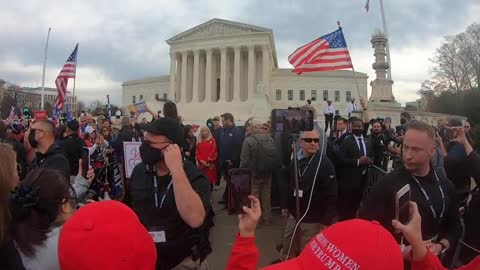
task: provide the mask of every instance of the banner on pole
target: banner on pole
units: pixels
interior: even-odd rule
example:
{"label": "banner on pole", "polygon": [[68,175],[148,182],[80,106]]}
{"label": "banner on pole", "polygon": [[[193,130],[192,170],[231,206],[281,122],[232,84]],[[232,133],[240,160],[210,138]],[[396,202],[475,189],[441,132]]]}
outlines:
{"label": "banner on pole", "polygon": [[133,170],[137,164],[141,163],[142,160],[141,160],[139,148],[141,144],[141,142],[124,142],[123,144],[124,150],[123,148],[124,154],[124,160],[125,176],[126,178],[130,178],[133,171]]}
{"label": "banner on pole", "polygon": [[45,110],[41,110],[39,111],[35,111],[34,114],[34,119],[37,120],[42,120],[47,119],[47,112]]}

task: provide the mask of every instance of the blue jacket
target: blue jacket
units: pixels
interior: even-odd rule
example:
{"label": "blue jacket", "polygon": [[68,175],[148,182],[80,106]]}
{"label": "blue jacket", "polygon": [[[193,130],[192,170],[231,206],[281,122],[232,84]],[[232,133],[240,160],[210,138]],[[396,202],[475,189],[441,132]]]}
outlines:
{"label": "blue jacket", "polygon": [[244,133],[239,127],[233,126],[229,128],[223,128],[220,132],[218,146],[219,144],[220,156],[220,161],[222,165],[228,160],[233,161],[235,167],[239,166],[241,150],[244,139]]}

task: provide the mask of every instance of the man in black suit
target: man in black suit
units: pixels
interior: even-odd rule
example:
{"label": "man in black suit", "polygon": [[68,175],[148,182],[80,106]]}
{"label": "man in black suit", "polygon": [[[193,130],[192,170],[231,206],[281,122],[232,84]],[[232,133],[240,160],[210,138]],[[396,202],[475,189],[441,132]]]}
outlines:
{"label": "man in black suit", "polygon": [[346,220],[355,218],[362,196],[365,185],[367,181],[367,168],[372,162],[371,156],[372,156],[370,143],[364,135],[364,125],[361,119],[355,118],[351,120],[352,128],[352,134],[345,137],[341,144],[338,155],[338,159],[340,170],[337,172],[339,180],[339,206],[339,220]]}

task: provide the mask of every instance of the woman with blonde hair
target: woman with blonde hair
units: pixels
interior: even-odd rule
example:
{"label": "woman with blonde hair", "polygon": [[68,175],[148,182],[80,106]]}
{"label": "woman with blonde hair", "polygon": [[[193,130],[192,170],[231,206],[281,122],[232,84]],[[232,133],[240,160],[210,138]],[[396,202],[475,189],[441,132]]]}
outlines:
{"label": "woman with blonde hair", "polygon": [[11,145],[4,143],[0,143],[0,155],[2,158],[2,162],[0,162],[0,261],[3,269],[23,269],[22,261],[16,249],[15,248],[11,232],[11,222],[12,218],[10,212],[10,206],[9,202],[10,198],[10,192],[17,186],[19,179],[17,169],[16,154]]}
{"label": "woman with blonde hair", "polygon": [[216,142],[211,133],[210,129],[206,126],[201,126],[198,143],[196,150],[196,159],[198,163],[198,167],[204,172],[212,186],[217,182],[217,173],[216,169],[217,153],[217,149]]}

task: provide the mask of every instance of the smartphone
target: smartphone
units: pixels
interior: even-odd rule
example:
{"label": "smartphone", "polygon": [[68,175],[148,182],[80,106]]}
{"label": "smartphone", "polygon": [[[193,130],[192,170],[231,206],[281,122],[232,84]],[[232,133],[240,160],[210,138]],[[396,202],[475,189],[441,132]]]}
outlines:
{"label": "smartphone", "polygon": [[407,224],[410,220],[411,218],[409,202],[410,202],[410,185],[408,184],[403,187],[396,193],[395,200],[395,219],[399,221],[403,224]]}
{"label": "smartphone", "polygon": [[285,131],[293,133],[297,133],[301,131],[309,131],[313,130],[314,126],[314,122],[313,111],[296,108],[291,108],[287,109],[274,109],[271,116],[272,122],[272,130],[277,131]]}
{"label": "smartphone", "polygon": [[89,149],[88,148],[84,146],[83,148],[82,146],[82,155],[81,153],[82,163],[83,177],[87,178],[86,177],[87,173],[89,169],[91,160],[90,159]]}
{"label": "smartphone", "polygon": [[248,197],[251,193],[252,174],[249,169],[241,168],[231,169],[230,183],[229,184],[228,204],[227,205],[229,214],[239,214],[243,213],[242,207],[245,206],[250,207],[250,200]]}

